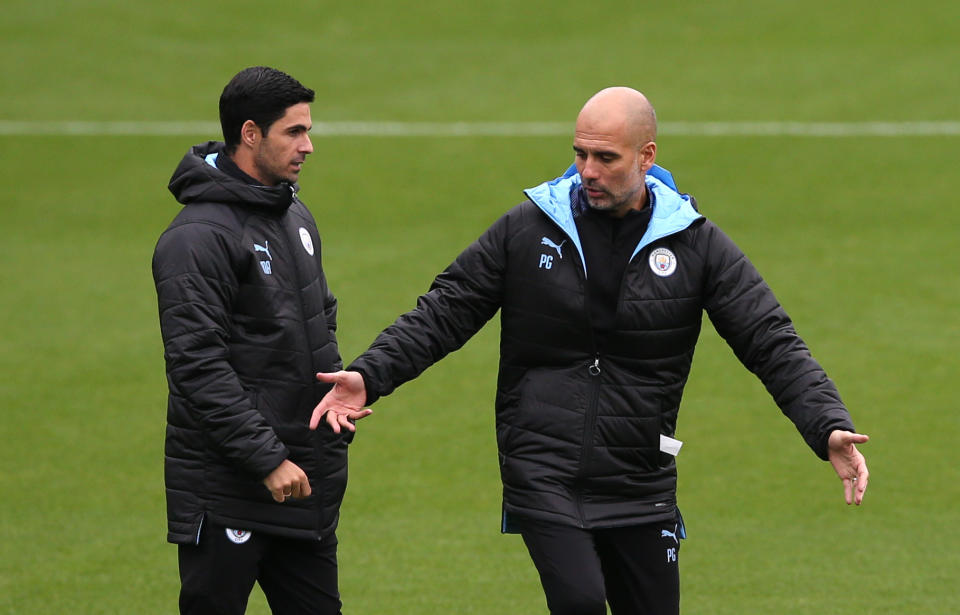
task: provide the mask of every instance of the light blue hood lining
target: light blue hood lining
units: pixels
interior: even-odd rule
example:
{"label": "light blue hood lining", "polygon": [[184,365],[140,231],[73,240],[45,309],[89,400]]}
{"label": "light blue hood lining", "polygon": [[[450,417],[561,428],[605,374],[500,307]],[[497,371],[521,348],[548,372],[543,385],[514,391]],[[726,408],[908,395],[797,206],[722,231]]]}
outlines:
{"label": "light blue hood lining", "polygon": [[[646,231],[630,257],[630,261],[645,247],[655,241],[686,229],[696,220],[702,217],[691,204],[689,195],[679,193],[670,171],[655,165],[645,177],[647,187],[653,195],[654,210]],[[571,210],[571,192],[581,186],[582,181],[573,164],[562,176],[524,191],[528,198],[533,202],[564,231],[578,250],[586,274],[586,265],[581,242]]]}

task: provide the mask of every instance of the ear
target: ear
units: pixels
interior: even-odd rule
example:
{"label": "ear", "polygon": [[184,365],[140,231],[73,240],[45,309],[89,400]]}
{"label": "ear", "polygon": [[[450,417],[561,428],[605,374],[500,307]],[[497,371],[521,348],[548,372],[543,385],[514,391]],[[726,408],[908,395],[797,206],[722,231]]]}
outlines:
{"label": "ear", "polygon": [[655,164],[657,147],[655,142],[650,141],[641,146],[639,153],[639,162],[641,170],[645,173]]}
{"label": "ear", "polygon": [[250,147],[255,147],[262,137],[261,131],[258,125],[252,120],[246,120],[241,128],[241,142]]}

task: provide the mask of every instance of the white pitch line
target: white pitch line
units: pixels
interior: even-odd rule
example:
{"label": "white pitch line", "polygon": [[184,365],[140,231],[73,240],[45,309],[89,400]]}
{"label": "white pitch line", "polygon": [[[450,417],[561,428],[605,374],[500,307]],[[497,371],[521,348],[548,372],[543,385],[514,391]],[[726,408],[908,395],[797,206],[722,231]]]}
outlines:
{"label": "white pitch line", "polygon": [[[704,122],[667,121],[659,123],[658,134],[663,136],[725,137],[746,136],[777,137],[786,136],[809,137],[877,137],[960,136],[960,121],[846,122],[807,122],[785,121],[735,122]],[[311,134],[315,136],[398,137],[503,137],[570,136],[573,130],[573,122],[416,122],[360,121],[325,122],[314,122]],[[200,136],[220,139],[220,124],[212,121],[28,121],[0,120],[0,136]]]}
{"label": "white pitch line", "polygon": [[221,130],[217,122],[199,121],[166,122],[158,121],[14,121],[0,120],[0,135],[7,136],[135,136],[195,135],[216,134]]}
{"label": "white pitch line", "polygon": [[914,136],[960,136],[960,121],[848,122],[820,122],[770,121],[768,122],[664,122],[659,125],[658,133],[673,136],[791,136],[814,137],[891,137]]}

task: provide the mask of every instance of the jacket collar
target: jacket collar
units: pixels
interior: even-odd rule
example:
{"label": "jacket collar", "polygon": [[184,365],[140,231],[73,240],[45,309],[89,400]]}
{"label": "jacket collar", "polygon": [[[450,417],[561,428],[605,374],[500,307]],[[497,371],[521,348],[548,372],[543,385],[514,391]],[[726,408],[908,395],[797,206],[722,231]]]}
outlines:
{"label": "jacket collar", "polygon": [[[650,222],[645,233],[631,255],[631,260],[646,246],[662,238],[679,232],[687,228],[696,220],[702,216],[692,206],[689,195],[679,193],[669,171],[655,165],[646,176],[646,184],[651,193],[653,211]],[[534,203],[566,233],[578,250],[586,275],[586,268],[581,241],[574,221],[572,196],[581,188],[582,182],[574,164],[561,176],[524,191],[527,197]]]}
{"label": "jacket collar", "polygon": [[217,203],[234,206],[238,205],[259,208],[277,213],[284,213],[296,197],[297,184],[282,183],[275,186],[252,185],[226,172],[217,166],[218,158],[227,156],[223,152],[223,142],[208,142],[193,147],[184,157],[172,176],[168,187],[180,203],[187,205],[194,203]]}

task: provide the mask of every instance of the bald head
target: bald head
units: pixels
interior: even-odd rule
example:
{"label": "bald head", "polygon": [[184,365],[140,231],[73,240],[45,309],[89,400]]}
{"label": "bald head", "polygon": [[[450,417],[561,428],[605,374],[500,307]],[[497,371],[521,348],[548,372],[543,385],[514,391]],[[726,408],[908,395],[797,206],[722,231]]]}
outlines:
{"label": "bald head", "polygon": [[654,110],[644,95],[628,87],[612,87],[600,91],[587,101],[577,118],[573,146],[576,157],[576,165],[588,203],[593,209],[608,212],[615,216],[624,216],[630,209],[641,210],[648,201],[644,174],[656,163],[656,120]]}
{"label": "bald head", "polygon": [[638,148],[656,138],[656,118],[654,110],[647,98],[639,91],[626,87],[611,87],[599,91],[586,102],[577,118],[577,132],[602,133],[611,136],[616,135]]}

